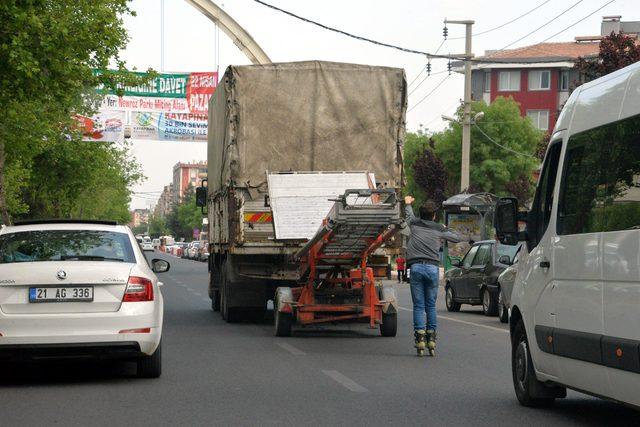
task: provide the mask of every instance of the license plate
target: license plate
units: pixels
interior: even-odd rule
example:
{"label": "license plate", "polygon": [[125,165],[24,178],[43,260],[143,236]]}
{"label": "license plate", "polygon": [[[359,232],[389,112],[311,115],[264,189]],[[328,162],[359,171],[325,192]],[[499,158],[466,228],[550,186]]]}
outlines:
{"label": "license plate", "polygon": [[57,302],[89,302],[93,301],[94,294],[93,293],[94,290],[92,286],[85,286],[81,287],[33,287],[29,288],[29,302],[32,303]]}

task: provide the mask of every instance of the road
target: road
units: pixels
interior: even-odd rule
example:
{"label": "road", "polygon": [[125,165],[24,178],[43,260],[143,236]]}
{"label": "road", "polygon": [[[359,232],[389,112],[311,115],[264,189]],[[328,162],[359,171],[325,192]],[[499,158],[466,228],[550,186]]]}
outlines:
{"label": "road", "polygon": [[437,357],[417,358],[413,350],[409,291],[407,285],[398,285],[402,309],[399,315],[399,335],[394,338],[383,338],[365,326],[332,327],[328,330],[301,332],[290,338],[275,338],[269,318],[259,324],[226,324],[218,314],[211,311],[206,289],[207,277],[206,264],[155,254],[171,260],[171,271],[162,275],[165,312],[163,343],[163,375],[160,379],[143,380],[135,378],[134,365],[120,362],[103,365],[62,362],[23,366],[0,367],[0,422],[4,425],[262,425],[562,425],[640,425],[640,414],[623,406],[572,392],[551,409],[530,409],[519,406],[512,390],[507,327],[494,318],[485,318],[478,309],[463,306],[461,313],[447,313],[439,297],[440,326]]}

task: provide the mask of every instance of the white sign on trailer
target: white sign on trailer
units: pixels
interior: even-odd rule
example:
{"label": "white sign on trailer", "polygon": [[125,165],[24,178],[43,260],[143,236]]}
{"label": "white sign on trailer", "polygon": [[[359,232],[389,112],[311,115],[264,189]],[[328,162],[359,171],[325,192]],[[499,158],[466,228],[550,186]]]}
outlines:
{"label": "white sign on trailer", "polygon": [[334,203],[331,199],[336,199],[349,189],[362,189],[373,188],[376,179],[372,173],[363,172],[267,172],[270,202],[272,208],[276,239],[280,240],[291,239],[309,239],[314,236]]}

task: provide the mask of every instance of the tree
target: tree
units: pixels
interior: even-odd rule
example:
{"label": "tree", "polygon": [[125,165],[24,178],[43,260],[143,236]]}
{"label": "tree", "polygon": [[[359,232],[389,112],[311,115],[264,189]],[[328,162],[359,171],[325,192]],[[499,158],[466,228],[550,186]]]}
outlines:
{"label": "tree", "polygon": [[584,82],[590,81],[618,70],[634,63],[640,61],[640,45],[636,45],[636,39],[622,33],[616,34],[612,32],[610,35],[602,39],[599,46],[599,53],[597,57],[593,58],[588,58],[580,57],[576,62],[575,68],[579,71]]}
{"label": "tree", "polygon": [[[529,119],[521,117],[519,105],[512,99],[499,97],[488,106],[482,101],[472,103],[473,112],[484,112],[484,117],[472,128],[470,166],[470,191],[485,191],[500,195],[510,194],[513,189],[524,186],[523,190],[517,191],[528,196],[521,201],[527,200],[532,191],[532,173],[539,163],[535,156],[536,146],[543,136],[541,132],[535,128]],[[447,172],[447,196],[458,193],[460,179],[462,127],[460,122],[452,122],[446,130],[432,135],[435,141],[435,152],[443,163]],[[461,119],[462,112],[459,110],[456,115]]]}
{"label": "tree", "polygon": [[202,229],[202,214],[200,209],[195,205],[195,189],[190,185],[185,191],[182,199],[178,204],[174,205],[171,212],[167,217],[167,225],[174,237],[188,239],[193,239],[193,229]]}
{"label": "tree", "polygon": [[[123,84],[138,84],[153,76],[142,77],[125,72],[125,64],[119,59],[119,52],[125,47],[128,38],[122,19],[124,15],[133,14],[128,5],[128,0],[47,0],[36,1],[4,0],[0,4],[0,112],[0,220],[9,224],[11,214],[25,214],[32,209],[23,198],[24,193],[33,195],[37,190],[31,186],[43,184],[34,181],[39,174],[33,168],[42,166],[44,162],[37,163],[37,158],[54,148],[80,147],[82,136],[74,118],[76,114],[90,115],[95,107],[94,88],[101,84],[116,89]],[[96,73],[95,69],[107,69],[111,63],[116,65],[117,71]],[[55,163],[44,167],[57,168]],[[52,172],[64,176],[63,171]],[[105,149],[94,147],[96,152]]]}
{"label": "tree", "polygon": [[435,145],[433,139],[430,139],[430,144],[429,148],[425,148],[422,154],[413,162],[414,179],[417,185],[421,188],[428,198],[438,203],[442,203],[447,198],[445,194],[447,185],[447,172],[443,163],[434,152]]}

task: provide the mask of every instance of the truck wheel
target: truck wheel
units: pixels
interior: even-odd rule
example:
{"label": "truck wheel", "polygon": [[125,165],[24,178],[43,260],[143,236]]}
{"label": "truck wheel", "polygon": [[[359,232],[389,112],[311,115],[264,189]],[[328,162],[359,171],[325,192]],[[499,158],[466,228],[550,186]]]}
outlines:
{"label": "truck wheel", "polygon": [[140,378],[156,378],[160,377],[161,373],[162,362],[161,353],[161,343],[160,343],[154,353],[150,356],[144,356],[137,361],[137,376]]}
{"label": "truck wheel", "polygon": [[529,349],[529,345],[523,321],[519,320],[514,329],[512,343],[512,375],[516,396],[521,405],[529,407],[549,406],[557,398],[561,398],[566,396],[566,389],[562,387],[550,387],[537,380],[531,356]]}
{"label": "truck wheel", "polygon": [[448,283],[445,287],[445,303],[446,307],[449,312],[457,312],[460,310],[461,304],[456,302],[455,301],[455,296],[453,290],[449,284]]}
{"label": "truck wheel", "polygon": [[220,302],[221,298],[220,291],[218,290],[213,290],[212,292],[211,301],[211,305],[212,309],[214,312],[218,312],[221,310],[221,306]]}
{"label": "truck wheel", "polygon": [[486,316],[493,316],[497,315],[498,307],[497,300],[496,302],[496,297],[492,296],[488,289],[485,287],[482,292],[482,304],[483,314]]}
{"label": "truck wheel", "polygon": [[397,333],[397,313],[382,313],[382,322],[379,327],[380,327],[380,332],[383,337],[395,337]]}

